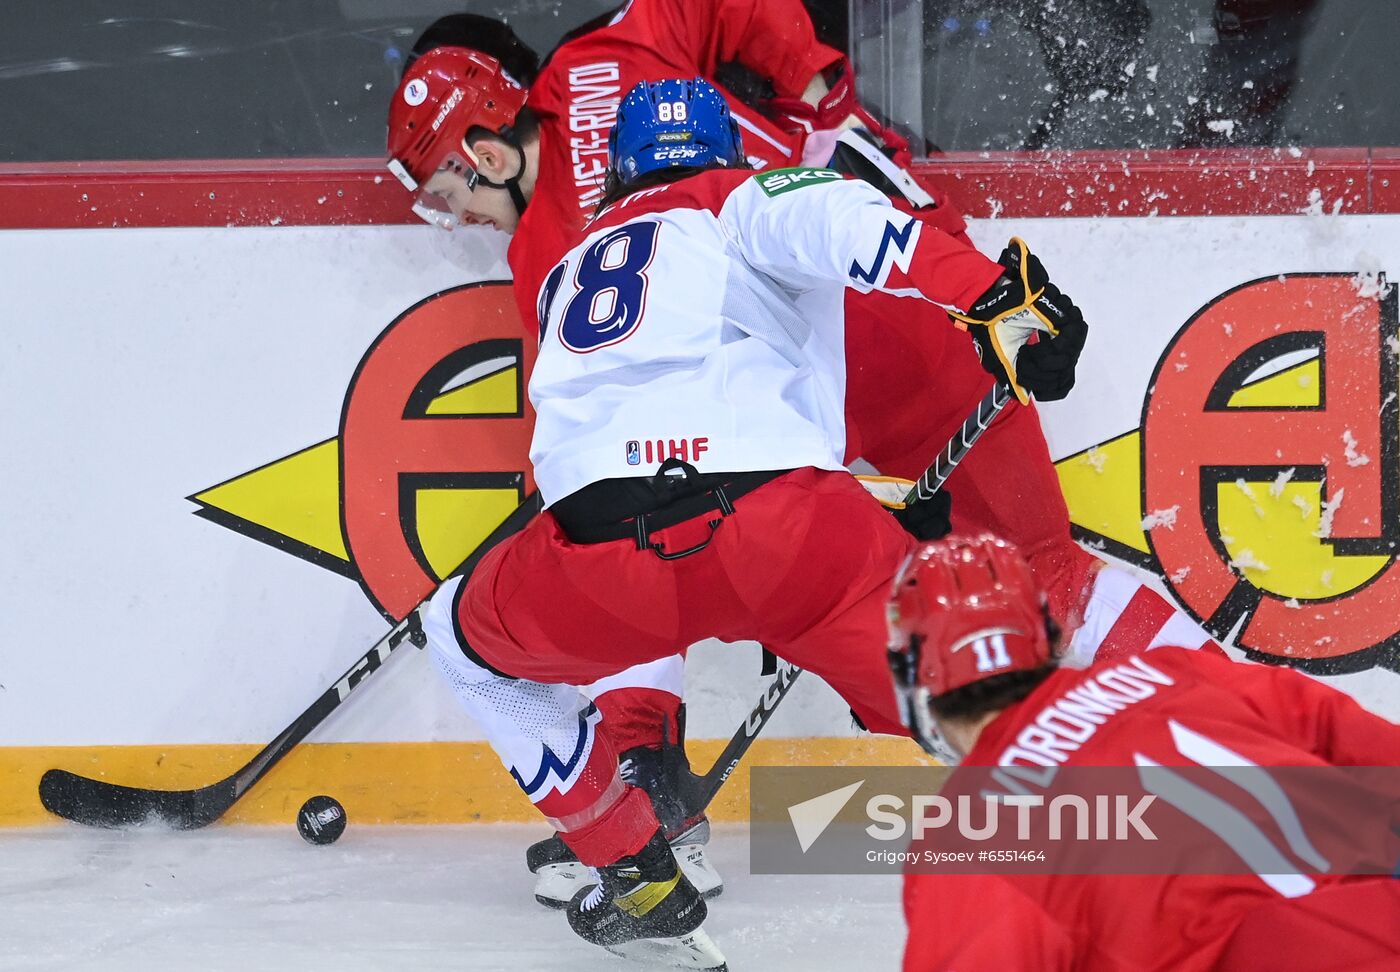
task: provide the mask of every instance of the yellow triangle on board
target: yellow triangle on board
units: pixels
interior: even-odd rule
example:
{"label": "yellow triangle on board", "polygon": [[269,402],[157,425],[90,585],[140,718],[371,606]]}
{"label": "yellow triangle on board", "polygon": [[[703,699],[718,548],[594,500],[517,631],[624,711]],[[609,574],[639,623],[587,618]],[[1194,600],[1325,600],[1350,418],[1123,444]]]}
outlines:
{"label": "yellow triangle on board", "polygon": [[1143,516],[1140,510],[1141,480],[1140,433],[1135,430],[1060,460],[1055,465],[1073,524],[1144,554],[1150,552],[1142,526]]}
{"label": "yellow triangle on board", "polygon": [[[333,439],[307,448],[189,497],[194,501],[248,524],[287,538],[348,564],[349,558],[340,523],[339,441]],[[419,540],[426,557],[441,577],[456,567],[521,501],[515,489],[440,489],[421,491],[416,503]],[[436,396],[425,409],[429,415],[471,415],[514,414],[520,409],[516,366],[512,364]]]}
{"label": "yellow triangle on board", "polygon": [[192,496],[192,500],[291,539],[348,563],[349,558],[343,538],[340,520],[339,472],[339,439],[330,439]]}

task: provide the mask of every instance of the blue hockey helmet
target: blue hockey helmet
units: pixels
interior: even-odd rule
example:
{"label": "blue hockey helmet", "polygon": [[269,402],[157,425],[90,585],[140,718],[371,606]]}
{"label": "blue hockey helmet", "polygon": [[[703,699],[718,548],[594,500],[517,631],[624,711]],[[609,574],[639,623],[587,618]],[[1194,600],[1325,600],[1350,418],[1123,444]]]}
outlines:
{"label": "blue hockey helmet", "polygon": [[621,102],[609,140],[609,166],[624,186],[647,173],[667,168],[729,166],[738,163],[744,158],[739,127],[722,95],[702,77],[691,80],[669,80],[637,83]]}

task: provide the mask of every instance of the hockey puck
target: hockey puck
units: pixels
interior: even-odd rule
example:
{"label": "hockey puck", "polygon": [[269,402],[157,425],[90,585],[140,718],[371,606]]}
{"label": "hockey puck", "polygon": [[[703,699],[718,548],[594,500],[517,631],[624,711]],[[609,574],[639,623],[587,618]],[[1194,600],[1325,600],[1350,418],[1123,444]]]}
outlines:
{"label": "hockey puck", "polygon": [[343,834],[347,821],[344,807],[331,796],[319,795],[310,798],[302,806],[297,817],[297,828],[302,837],[308,842],[321,845],[333,843]]}

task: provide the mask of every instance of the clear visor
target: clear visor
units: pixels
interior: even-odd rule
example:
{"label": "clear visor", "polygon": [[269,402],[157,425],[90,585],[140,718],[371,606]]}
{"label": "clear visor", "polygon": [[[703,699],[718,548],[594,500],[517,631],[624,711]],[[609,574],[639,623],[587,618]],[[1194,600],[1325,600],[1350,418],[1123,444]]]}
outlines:
{"label": "clear visor", "polygon": [[893,676],[895,692],[901,720],[920,747],[946,765],[953,766],[961,763],[961,757],[942,734],[929,706],[931,695],[928,687],[916,684],[912,670],[917,664],[917,652],[892,625],[891,640],[888,646],[888,657]]}
{"label": "clear visor", "polygon": [[427,223],[449,231],[454,229],[462,222],[458,214],[465,208],[480,178],[475,167],[462,153],[453,152],[446,156],[437,172],[424,183],[415,196],[412,208],[417,215]]}
{"label": "clear visor", "polygon": [[917,743],[927,752],[948,766],[957,766],[961,761],[961,757],[942,734],[933,715],[929,704],[930,694],[928,688],[920,687],[913,690],[902,690],[900,693],[905,706],[906,718],[912,721],[910,728]]}

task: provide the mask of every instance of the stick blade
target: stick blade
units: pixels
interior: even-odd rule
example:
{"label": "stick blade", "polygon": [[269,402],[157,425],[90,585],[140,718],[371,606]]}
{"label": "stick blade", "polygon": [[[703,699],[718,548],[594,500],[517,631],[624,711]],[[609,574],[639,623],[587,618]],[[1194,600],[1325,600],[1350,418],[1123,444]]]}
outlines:
{"label": "stick blade", "polygon": [[198,829],[218,819],[233,801],[231,780],[194,790],[170,791],[134,788],[85,777],[61,769],[51,769],[41,777],[38,794],[45,809],[59,817],[88,826],[111,828],[136,826],[151,822],[160,822],[174,829]]}

